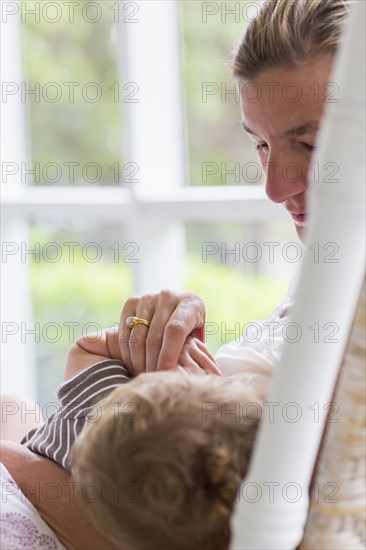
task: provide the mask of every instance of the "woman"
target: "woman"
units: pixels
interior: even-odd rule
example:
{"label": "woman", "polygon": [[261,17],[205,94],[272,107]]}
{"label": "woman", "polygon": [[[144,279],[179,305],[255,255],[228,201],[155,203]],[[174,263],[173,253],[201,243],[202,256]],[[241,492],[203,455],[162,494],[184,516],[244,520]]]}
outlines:
{"label": "woman", "polygon": [[[306,224],[307,214],[306,193],[308,173],[322,115],[327,103],[337,101],[337,85],[330,80],[335,51],[341,40],[344,20],[347,16],[350,4],[349,0],[270,0],[263,3],[261,11],[249,26],[236,52],[232,67],[234,76],[239,85],[243,127],[255,144],[263,170],[266,175],[266,192],[270,200],[283,205],[294,221],[296,230],[301,240]],[[191,333],[204,339],[205,307],[199,297],[189,294],[178,294],[168,291],[163,291],[158,294],[129,299],[126,303],[120,318],[122,357],[129,370],[134,373],[164,368],[174,368],[180,351],[187,335]],[[127,318],[132,314],[150,321],[150,328],[144,327],[129,332],[124,329]]]}
{"label": "woman", "polygon": [[[283,204],[294,221],[298,235],[302,238],[308,213],[306,199],[307,177],[321,119],[327,102],[337,98],[329,96],[337,88],[329,86],[335,51],[341,41],[344,22],[347,16],[350,2],[342,0],[266,0],[256,17],[250,24],[237,50],[233,64],[233,73],[239,85],[243,127],[255,143],[266,177],[266,192],[270,200]],[[124,364],[131,374],[154,370],[173,369],[176,365],[187,336],[191,334],[204,340],[205,307],[201,298],[191,294],[180,294],[165,290],[157,294],[131,298],[124,305],[120,320],[120,349]],[[17,443],[4,443],[1,460],[17,483],[28,482],[23,491],[67,548],[112,548],[109,542],[92,527],[79,508],[67,495],[68,474],[57,465],[45,458],[39,457]],[[260,342],[251,347],[244,342],[228,344],[220,350],[217,359],[224,373],[229,374],[233,365],[247,373],[247,358],[253,359],[249,372],[255,374],[262,358],[268,368],[263,374],[266,378],[277,359],[277,348],[283,336],[278,331],[273,338],[273,334],[263,335]],[[31,483],[45,484],[55,482],[67,489],[53,505],[46,501],[42,492],[37,496]],[[279,307],[272,318],[280,328],[291,304],[289,300]],[[134,316],[147,320],[147,325],[140,324],[131,330],[126,324],[127,319]]]}

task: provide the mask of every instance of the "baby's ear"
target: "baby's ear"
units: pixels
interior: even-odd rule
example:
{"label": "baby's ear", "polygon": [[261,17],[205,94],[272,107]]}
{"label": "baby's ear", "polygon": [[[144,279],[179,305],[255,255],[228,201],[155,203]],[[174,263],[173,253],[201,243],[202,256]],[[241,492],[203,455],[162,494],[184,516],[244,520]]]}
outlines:
{"label": "baby's ear", "polygon": [[216,446],[209,450],[204,460],[205,472],[210,485],[215,487],[224,484],[224,486],[227,479],[229,467],[231,461],[231,457],[229,452],[227,448],[222,446]]}

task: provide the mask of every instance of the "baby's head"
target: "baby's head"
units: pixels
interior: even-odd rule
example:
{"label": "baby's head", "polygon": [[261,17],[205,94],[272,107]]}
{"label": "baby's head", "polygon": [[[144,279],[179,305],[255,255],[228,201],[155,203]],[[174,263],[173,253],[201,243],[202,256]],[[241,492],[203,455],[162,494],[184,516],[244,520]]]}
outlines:
{"label": "baby's head", "polygon": [[243,383],[211,375],[204,376],[186,375],[176,372],[140,374],[136,379],[114,390],[102,404],[100,418],[86,427],[72,448],[72,472],[80,487],[84,487],[82,502],[96,524],[118,547],[123,549],[164,550],[221,550],[228,547],[230,536],[229,522],[241,481],[246,471],[258,423],[258,406],[254,392]]}

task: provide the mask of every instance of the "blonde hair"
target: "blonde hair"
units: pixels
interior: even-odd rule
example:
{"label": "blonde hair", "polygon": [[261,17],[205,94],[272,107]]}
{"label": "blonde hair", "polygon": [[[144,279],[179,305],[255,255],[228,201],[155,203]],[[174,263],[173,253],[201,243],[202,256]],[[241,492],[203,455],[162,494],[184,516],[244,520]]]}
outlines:
{"label": "blonde hair", "polygon": [[[119,548],[153,550],[157,548],[180,550],[221,550],[228,547],[230,537],[229,520],[241,482],[246,470],[262,408],[257,402],[252,389],[240,382],[211,375],[202,376],[163,372],[142,374],[127,384],[119,387],[102,403],[100,419],[86,427],[73,446],[71,455],[72,471],[82,495],[82,504],[95,523]],[[96,487],[97,496],[93,499],[85,497],[87,485]]]}
{"label": "blonde hair", "polygon": [[254,81],[262,72],[283,67],[293,67],[323,55],[334,54],[341,40],[344,28],[344,21],[348,13],[352,0],[265,0],[256,16],[249,24],[234,54],[234,58],[231,65],[232,72],[235,78]]}

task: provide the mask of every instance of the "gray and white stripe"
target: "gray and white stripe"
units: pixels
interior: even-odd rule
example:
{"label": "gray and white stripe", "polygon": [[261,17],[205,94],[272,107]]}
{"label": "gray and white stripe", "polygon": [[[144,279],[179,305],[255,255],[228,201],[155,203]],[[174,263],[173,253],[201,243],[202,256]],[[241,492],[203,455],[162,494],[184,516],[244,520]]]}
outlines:
{"label": "gray and white stripe", "polygon": [[69,471],[68,457],[72,445],[84,427],[87,421],[87,416],[93,414],[93,409],[119,385],[124,384],[130,380],[130,376],[121,362],[116,360],[106,360],[90,367],[73,378],[63,383],[58,389],[56,393],[60,403],[60,408],[49,417],[43,426],[33,429],[22,439],[21,443],[34,452],[45,456],[53,460]]}

